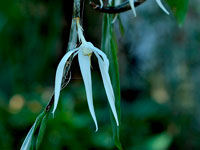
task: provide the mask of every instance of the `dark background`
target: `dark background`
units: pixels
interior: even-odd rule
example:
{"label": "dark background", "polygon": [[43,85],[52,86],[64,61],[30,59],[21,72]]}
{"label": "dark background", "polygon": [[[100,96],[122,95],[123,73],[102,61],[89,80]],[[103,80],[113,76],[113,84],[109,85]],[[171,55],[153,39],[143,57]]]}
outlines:
{"label": "dark background", "polygon": [[[199,2],[194,0],[189,5],[189,9],[185,24],[180,29],[178,26],[173,15],[167,16],[158,6],[155,1],[148,1],[143,5],[137,8],[137,16],[135,19],[131,11],[122,14],[121,17],[124,28],[124,34],[120,34],[118,22],[116,22],[115,29],[117,34],[119,50],[118,52],[120,73],[121,89],[121,109],[122,113],[121,140],[123,146],[125,150],[196,150],[200,149],[200,93],[199,89],[200,83],[200,30],[199,26],[200,12],[200,7]],[[66,0],[5,0],[7,1],[0,0],[0,149],[5,150],[10,150],[19,149],[26,135],[33,124],[36,117],[45,107],[53,92],[56,67],[66,51],[72,15],[72,1]],[[99,131],[95,133],[95,127],[89,112],[86,100],[85,90],[77,61],[78,58],[74,59],[71,71],[72,75],[72,79],[67,87],[62,92],[58,107],[54,119],[49,120],[42,144],[40,149],[53,150],[89,150],[116,149],[112,137],[112,130],[109,115],[109,109],[96,58],[92,56],[92,64],[93,90],[95,110],[99,126]],[[101,37],[102,14],[97,13],[88,6],[87,0],[84,11],[83,25],[86,39],[91,42],[100,49]]]}

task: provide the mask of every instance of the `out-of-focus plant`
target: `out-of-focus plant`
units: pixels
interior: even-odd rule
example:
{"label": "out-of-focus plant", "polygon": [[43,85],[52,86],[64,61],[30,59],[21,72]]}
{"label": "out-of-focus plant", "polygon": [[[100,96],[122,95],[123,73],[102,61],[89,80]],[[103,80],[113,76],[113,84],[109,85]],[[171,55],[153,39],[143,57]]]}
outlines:
{"label": "out-of-focus plant", "polygon": [[[107,2],[107,6],[105,6],[102,0],[100,0],[100,6],[90,1],[90,6],[95,10],[101,13],[104,13],[102,28],[102,40],[101,47],[102,51],[94,46],[89,42],[86,41],[83,35],[82,27],[80,25],[80,20],[82,20],[81,13],[81,7],[85,1],[74,0],[71,28],[68,45],[67,52],[61,61],[59,65],[56,73],[55,90],[49,102],[42,113],[36,118],[35,122],[29,131],[22,145],[21,150],[38,149],[42,140],[47,124],[48,118],[52,116],[51,112],[55,112],[58,102],[60,90],[66,87],[66,86],[70,80],[70,75],[69,70],[71,66],[73,57],[78,53],[80,67],[84,82],[86,90],[86,94],[90,111],[96,126],[96,131],[98,128],[94,110],[92,96],[91,73],[90,69],[91,61],[90,63],[92,52],[97,56],[102,77],[105,89],[111,109],[110,117],[112,123],[113,135],[116,147],[121,150],[122,146],[120,140],[120,127],[121,123],[120,104],[120,88],[119,73],[117,55],[117,48],[116,35],[114,29],[114,25],[116,18],[121,22],[119,14],[132,9],[134,16],[136,16],[136,12],[135,7],[139,6],[145,2],[145,0],[129,0],[122,2],[119,0],[110,0]],[[165,0],[171,9],[172,14],[174,15],[180,25],[182,25],[187,12],[188,0],[181,1]],[[145,143],[148,147],[159,149],[159,148],[166,149],[168,144],[170,141],[169,134],[164,133],[159,136],[153,138]],[[156,0],[157,3],[162,10],[167,14],[169,14],[168,10],[164,6],[160,0]],[[35,141],[34,135],[38,128],[37,137]],[[122,23],[119,28],[123,29]],[[160,147],[159,143],[163,143]],[[78,43],[77,38],[80,38]]]}

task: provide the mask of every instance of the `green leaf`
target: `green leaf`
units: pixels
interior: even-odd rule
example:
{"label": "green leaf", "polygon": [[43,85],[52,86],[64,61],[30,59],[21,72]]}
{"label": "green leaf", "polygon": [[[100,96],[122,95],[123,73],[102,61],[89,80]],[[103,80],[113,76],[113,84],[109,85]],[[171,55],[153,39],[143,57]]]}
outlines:
{"label": "green leaf", "polygon": [[[120,88],[119,73],[117,55],[117,44],[115,35],[113,31],[112,19],[113,19],[111,15],[107,14],[104,14],[103,26],[102,35],[102,43],[101,48],[106,54],[110,62],[109,72],[111,79],[111,80],[115,95],[115,101],[116,109],[118,114],[119,124],[120,122],[120,117],[121,119],[120,112]],[[121,150],[122,148],[120,141],[119,134],[120,126],[117,126],[114,118],[112,114],[113,113],[110,113],[112,125],[114,141],[115,141],[115,145]]]}
{"label": "green leaf", "polygon": [[122,35],[124,35],[124,28],[120,15],[118,17],[119,25],[119,29]]}
{"label": "green leaf", "polygon": [[46,125],[48,120],[48,114],[47,114],[43,117],[40,127],[39,132],[37,137],[36,146],[36,150],[38,149],[41,143],[46,129]]}
{"label": "green leaf", "polygon": [[32,142],[34,133],[37,128],[42,120],[45,114],[45,111],[43,111],[36,119],[33,125],[29,131],[22,145],[20,150],[30,150],[32,146]]}
{"label": "green leaf", "polygon": [[182,26],[186,17],[187,12],[188,8],[188,4],[189,0],[166,0],[166,1],[171,9],[180,27],[181,26]]}

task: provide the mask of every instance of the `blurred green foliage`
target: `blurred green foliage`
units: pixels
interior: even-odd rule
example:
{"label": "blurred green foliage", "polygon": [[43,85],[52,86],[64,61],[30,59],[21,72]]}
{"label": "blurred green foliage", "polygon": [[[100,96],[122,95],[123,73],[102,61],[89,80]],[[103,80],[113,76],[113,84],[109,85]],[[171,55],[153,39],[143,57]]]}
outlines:
{"label": "blurred green foliage", "polygon": [[[178,28],[172,16],[167,16],[157,7],[155,3],[148,2],[137,9],[139,16],[134,18],[131,12],[122,14],[122,23],[124,26],[124,35],[117,34],[119,50],[118,55],[120,71],[121,93],[121,142],[124,150],[183,150],[200,149],[200,121],[199,117],[200,97],[199,87],[200,83],[200,53],[199,49],[200,45],[200,30],[199,26],[200,12],[200,8],[197,0],[192,2],[189,7],[189,12],[185,23],[182,28]],[[55,71],[60,58],[62,57],[66,50],[69,30],[71,22],[71,18],[72,2],[47,0],[43,1],[35,0],[1,0],[0,3],[0,149],[7,150],[20,149],[22,143],[26,135],[33,124],[37,115],[41,112],[48,102],[53,91]],[[52,118],[48,121],[45,134],[40,149],[47,150],[89,150],[116,149],[112,137],[112,129],[109,117],[109,108],[99,71],[95,56],[93,61],[93,92],[95,109],[99,126],[99,131],[95,133],[95,128],[89,112],[86,100],[85,91],[81,77],[78,64],[74,63],[71,70],[72,74],[72,79],[67,88],[62,91],[59,105],[54,118]],[[83,25],[87,39],[99,47],[100,47],[101,32],[101,22],[102,16],[86,5],[84,13]],[[118,27],[116,22],[116,29],[118,34]],[[78,62],[75,58],[74,62]]]}

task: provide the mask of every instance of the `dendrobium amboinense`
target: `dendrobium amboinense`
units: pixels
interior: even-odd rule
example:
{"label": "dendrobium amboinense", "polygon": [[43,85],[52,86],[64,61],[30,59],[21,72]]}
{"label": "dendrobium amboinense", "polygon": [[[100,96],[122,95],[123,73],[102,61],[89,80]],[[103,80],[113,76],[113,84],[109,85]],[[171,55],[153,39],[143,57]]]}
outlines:
{"label": "dendrobium amboinense", "polygon": [[[169,15],[169,13],[166,9],[161,2],[161,0],[156,0],[157,3],[162,10],[168,15]],[[135,17],[136,17],[136,13],[134,4],[134,0],[129,0],[129,3]]]}
{"label": "dendrobium amboinense", "polygon": [[80,68],[84,83],[86,91],[86,95],[89,108],[92,117],[94,121],[96,128],[96,132],[98,129],[98,127],[96,118],[93,104],[92,89],[91,71],[90,66],[91,66],[90,61],[92,53],[94,53],[97,57],[100,70],[103,82],[107,97],[117,125],[119,125],[118,118],[115,106],[115,98],[110,78],[108,71],[109,71],[109,61],[106,55],[99,49],[94,46],[91,42],[87,42],[84,37],[82,28],[79,22],[79,19],[77,19],[76,24],[77,22],[78,36],[81,43],[79,47],[69,51],[66,53],[60,62],[57,68],[55,80],[55,95],[53,113],[55,112],[58,102],[61,88],[61,84],[63,76],[64,68],[66,63],[70,57],[70,56],[75,57],[77,54]]}

